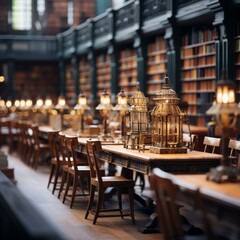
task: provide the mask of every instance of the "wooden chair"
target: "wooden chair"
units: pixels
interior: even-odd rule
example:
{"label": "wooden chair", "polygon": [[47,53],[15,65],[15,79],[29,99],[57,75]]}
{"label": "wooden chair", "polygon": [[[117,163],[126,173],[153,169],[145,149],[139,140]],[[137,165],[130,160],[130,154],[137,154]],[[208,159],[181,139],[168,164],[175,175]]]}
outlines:
{"label": "wooden chair", "polygon": [[219,148],[220,147],[221,139],[222,138],[213,137],[205,136],[204,139],[203,143],[204,147],[204,152],[216,153],[215,152],[216,148]]}
{"label": "wooden chair", "polygon": [[171,174],[165,172],[157,168],[155,168],[153,172],[150,176],[150,184],[152,189],[154,190],[157,207],[157,211],[160,221],[160,225],[161,231],[165,240],[174,239],[206,239],[204,235],[200,234],[195,236],[187,235],[184,230],[183,225],[179,211],[179,204],[178,200],[179,188],[178,186],[174,184],[171,178]]}
{"label": "wooden chair", "polygon": [[38,126],[36,125],[32,125],[30,128],[32,132],[32,145],[34,149],[33,155],[32,166],[35,170],[37,169],[40,161],[41,160],[40,157],[44,157],[46,158],[50,153],[50,148],[48,143],[41,142],[39,138],[39,133]]}
{"label": "wooden chair", "polygon": [[[47,188],[49,188],[50,184],[53,184],[52,193],[53,195],[57,187],[58,182],[59,184],[58,180],[62,166],[65,165],[67,165],[67,160],[62,156],[61,151],[60,143],[59,138],[59,132],[58,130],[48,131],[48,138],[50,150],[51,158],[50,174],[48,183]],[[52,180],[53,176],[55,178]]]}
{"label": "wooden chair", "polygon": [[195,134],[191,134],[191,135],[188,133],[183,133],[183,142],[186,147],[192,150],[197,149],[198,141],[198,136]]}
{"label": "wooden chair", "polygon": [[10,120],[6,119],[2,119],[4,120],[0,120],[0,147],[5,144],[8,144],[10,136],[11,131],[10,126]]}
{"label": "wooden chair", "polygon": [[229,158],[231,161],[231,163],[233,167],[238,167],[236,168],[240,169],[240,161],[238,159],[238,154],[240,151],[240,141],[238,140],[230,139],[229,141],[228,148],[230,149]]}
{"label": "wooden chair", "polygon": [[[94,215],[93,223],[94,225],[99,217],[117,217],[121,216],[122,218],[125,216],[131,216],[132,222],[135,223],[134,212],[134,182],[132,179],[128,179],[122,176],[103,176],[102,172],[99,167],[99,160],[98,155],[101,151],[101,141],[87,141],[86,145],[88,160],[90,168],[91,181],[90,186],[90,196],[85,218],[87,220],[89,213],[93,213]],[[119,208],[115,209],[107,209],[102,207],[104,200],[104,190],[109,187],[117,188],[118,192],[118,198]],[[129,197],[130,213],[123,210],[122,205],[121,194],[123,189],[127,189]],[[95,211],[92,208],[96,188],[98,191],[97,203]],[[115,212],[118,211],[119,213],[112,214],[109,212]]]}
{"label": "wooden chair", "polygon": [[18,126],[17,121],[13,120],[11,120],[10,125],[10,134],[9,149],[9,153],[13,153],[12,152],[17,150],[17,147],[19,135],[20,130]]}
{"label": "wooden chair", "polygon": [[65,133],[61,131],[59,133],[59,137],[60,151],[63,158],[66,159],[67,163],[67,164],[62,166],[62,171],[61,182],[59,191],[58,196],[58,198],[60,198],[62,193],[63,192],[67,177],[68,171],[68,169],[72,167],[73,163],[72,162],[72,158],[69,158],[67,152],[65,141]]}
{"label": "wooden chair", "polygon": [[[73,149],[79,145],[77,136],[72,136],[66,135],[65,138],[65,142],[67,153],[69,163],[70,162],[72,158],[72,165],[68,167],[67,176],[66,187],[65,192],[63,198],[63,203],[64,203],[67,196],[68,196],[68,192],[73,178],[72,194],[70,195],[71,197],[70,208],[72,208],[75,198],[77,194],[76,194],[79,181],[80,179],[82,194],[78,194],[78,197],[79,196],[85,196],[89,195],[89,194],[85,194],[84,187],[84,177],[87,181],[85,182],[89,182],[90,172],[90,168],[86,163],[85,161],[82,161],[76,157],[75,150]],[[89,193],[89,183],[88,185],[88,193]]]}

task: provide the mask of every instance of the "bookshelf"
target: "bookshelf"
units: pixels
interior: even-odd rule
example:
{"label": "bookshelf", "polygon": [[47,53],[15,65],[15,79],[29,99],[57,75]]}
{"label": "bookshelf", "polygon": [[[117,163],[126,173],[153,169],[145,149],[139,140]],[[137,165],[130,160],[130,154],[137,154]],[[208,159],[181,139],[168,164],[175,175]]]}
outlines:
{"label": "bookshelf", "polygon": [[148,43],[147,56],[147,94],[149,98],[150,102],[155,97],[156,93],[160,90],[161,86],[161,80],[163,80],[166,74],[167,65],[166,48],[166,42],[163,36],[157,36]]}
{"label": "bookshelf", "polygon": [[99,52],[96,58],[96,64],[97,82],[97,95],[99,98],[104,89],[110,94],[111,94],[111,83],[110,85],[111,79],[111,71],[110,60],[110,56],[106,53],[108,52],[101,52],[100,54]]}
{"label": "bookshelf", "polygon": [[188,103],[188,110],[187,110],[191,124],[194,124],[202,126],[206,125],[206,117],[205,113],[212,103],[215,91],[216,83],[216,54],[215,43],[214,39],[216,35],[215,31],[211,28],[207,28],[201,29],[191,28],[186,31],[182,36],[181,59],[181,100]]}
{"label": "bookshelf", "polygon": [[87,98],[90,96],[91,90],[90,72],[90,64],[87,58],[87,55],[81,55],[79,59],[79,85],[80,91],[78,92],[84,93]]}
{"label": "bookshelf", "polygon": [[128,96],[132,96],[133,92],[138,88],[136,88],[137,84],[137,56],[136,49],[128,48],[123,48],[125,49],[121,49],[119,53],[119,87],[123,89]]}

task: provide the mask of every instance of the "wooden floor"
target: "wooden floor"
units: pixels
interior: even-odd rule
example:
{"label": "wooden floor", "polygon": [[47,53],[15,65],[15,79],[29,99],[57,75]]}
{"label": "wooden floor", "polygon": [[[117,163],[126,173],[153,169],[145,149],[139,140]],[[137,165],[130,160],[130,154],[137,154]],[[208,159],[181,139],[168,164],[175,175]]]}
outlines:
{"label": "wooden floor", "polygon": [[[92,225],[92,216],[90,215],[88,220],[84,219],[87,203],[76,203],[72,209],[69,208],[69,202],[62,203],[57,197],[57,192],[53,195],[51,192],[51,188],[47,190],[47,185],[49,174],[49,167],[40,166],[37,171],[32,169],[19,160],[17,154],[8,155],[9,167],[14,167],[15,174],[15,178],[17,182],[16,186],[36,207],[58,230],[64,238],[62,239],[71,240],[90,240],[95,239],[114,240],[121,239],[128,240],[139,239],[137,240],[163,239],[162,233],[143,234],[137,230],[146,224],[149,216],[146,212],[146,209],[136,202],[135,203],[135,212],[136,224],[133,225],[130,218],[126,218],[123,220],[120,218],[103,218],[99,219],[96,225]],[[112,204],[116,204],[114,198],[110,199]],[[3,147],[4,152],[8,150]]]}

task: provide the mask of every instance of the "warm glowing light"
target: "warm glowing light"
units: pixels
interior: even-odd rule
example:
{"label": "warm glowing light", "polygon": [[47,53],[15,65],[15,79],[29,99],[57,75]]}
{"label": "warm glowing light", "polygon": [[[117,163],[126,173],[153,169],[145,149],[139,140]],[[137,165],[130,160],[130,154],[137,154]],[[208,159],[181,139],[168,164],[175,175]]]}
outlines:
{"label": "warm glowing light", "polygon": [[102,95],[100,98],[100,103],[105,105],[110,104],[110,96],[108,95]]}
{"label": "warm glowing light", "polygon": [[43,105],[43,99],[39,98],[38,100],[37,98],[36,105],[38,107],[42,107]]}
{"label": "warm glowing light", "polygon": [[31,99],[27,99],[25,103],[25,106],[28,108],[32,107],[32,100]]}
{"label": "warm glowing light", "polygon": [[59,106],[65,106],[66,102],[65,98],[61,97],[59,97],[58,102]]}
{"label": "warm glowing light", "polygon": [[46,97],[45,102],[46,107],[50,107],[52,104],[52,99],[48,98],[47,99]]}
{"label": "warm glowing light", "polygon": [[20,101],[19,100],[15,100],[14,105],[14,106],[18,108],[19,106],[20,108]]}
{"label": "warm glowing light", "polygon": [[87,104],[87,100],[85,96],[83,95],[81,96],[79,96],[78,100],[78,104],[82,106]]}
{"label": "warm glowing light", "polygon": [[21,108],[25,107],[26,102],[25,101],[23,98],[21,101],[20,99],[20,106]]}
{"label": "warm glowing light", "polygon": [[2,98],[0,101],[0,106],[1,108],[5,106],[5,102]]}
{"label": "warm glowing light", "polygon": [[6,107],[8,108],[12,107],[12,101],[11,100],[7,100],[6,103]]}
{"label": "warm glowing light", "polygon": [[0,76],[0,83],[4,82],[5,80],[4,76]]}

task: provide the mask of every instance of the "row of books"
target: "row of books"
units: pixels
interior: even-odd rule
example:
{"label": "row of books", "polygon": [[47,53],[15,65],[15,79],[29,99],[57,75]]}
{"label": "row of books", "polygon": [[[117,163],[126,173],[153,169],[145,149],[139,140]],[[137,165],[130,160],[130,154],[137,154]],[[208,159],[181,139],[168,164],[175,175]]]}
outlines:
{"label": "row of books", "polygon": [[215,43],[211,42],[213,43],[206,44],[201,46],[197,46],[182,48],[181,51],[181,58],[194,57],[205,55],[212,54],[210,53],[215,53],[216,51]]}
{"label": "row of books", "polygon": [[198,43],[212,41],[216,36],[216,31],[212,29],[208,28],[209,29],[197,29],[196,27],[192,27],[187,33],[183,35],[182,40],[182,45],[184,46]]}
{"label": "row of books", "polygon": [[158,55],[152,56],[148,56],[148,64],[153,64],[156,63],[154,64],[164,62],[166,61],[166,54],[160,54]]}
{"label": "row of books", "polygon": [[148,66],[147,70],[148,74],[153,74],[161,72],[166,72],[166,64],[165,63],[161,64]]}
{"label": "row of books", "polygon": [[148,44],[148,51],[149,53],[159,51],[166,50],[166,42],[164,38],[162,37],[164,36],[159,36],[155,38],[155,41]]}
{"label": "row of books", "polygon": [[216,65],[216,59],[215,55],[209,55],[209,56],[194,58],[190,58],[182,60],[182,68],[186,68],[195,66],[198,67],[205,67],[213,65]]}
{"label": "row of books", "polygon": [[207,78],[205,79],[211,78],[215,78],[215,74],[216,72],[215,67],[211,67],[207,68],[197,68],[189,70],[182,71],[181,74],[181,79],[184,80],[198,80],[200,78]]}

